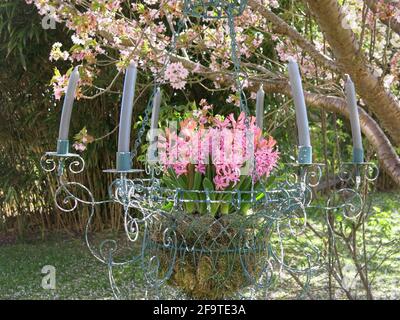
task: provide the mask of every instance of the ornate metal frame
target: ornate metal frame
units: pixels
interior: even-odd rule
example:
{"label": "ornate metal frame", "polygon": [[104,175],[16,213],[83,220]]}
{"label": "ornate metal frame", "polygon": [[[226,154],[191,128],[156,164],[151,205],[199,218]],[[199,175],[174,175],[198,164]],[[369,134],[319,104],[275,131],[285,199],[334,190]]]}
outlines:
{"label": "ornate metal frame", "polygon": [[[310,243],[301,243],[303,264],[292,263],[285,253],[284,244],[288,241],[296,242],[307,226],[307,213],[309,209],[325,211],[340,210],[346,219],[353,219],[362,213],[366,195],[361,192],[362,186],[374,181],[378,174],[378,169],[373,163],[344,163],[340,171],[341,186],[331,193],[324,205],[318,205],[313,203],[313,190],[320,182],[323,165],[315,163],[307,164],[287,164],[275,175],[283,179],[272,186],[263,185],[258,190],[244,191],[214,191],[172,190],[164,187],[158,177],[162,171],[155,166],[123,171],[112,169],[104,173],[118,175],[108,187],[108,199],[96,200],[89,188],[75,181],[68,181],[65,177],[83,172],[85,165],[83,158],[76,154],[68,153],[47,152],[41,159],[42,168],[47,172],[57,172],[58,187],[54,195],[56,207],[67,214],[75,210],[81,205],[87,206],[90,212],[85,232],[87,246],[96,259],[107,265],[111,287],[116,298],[124,296],[115,279],[116,268],[131,266],[142,271],[144,280],[133,279],[133,288],[144,296],[169,298],[184,297],[200,297],[205,288],[216,293],[216,297],[258,298],[270,288],[275,270],[278,274],[284,269],[304,277],[303,294],[313,274],[321,265],[319,249]],[[89,232],[97,206],[114,203],[120,206],[124,222],[125,235],[130,243],[137,245],[138,250],[127,259],[120,261],[116,259],[117,241],[113,239],[103,241],[96,250],[89,236]],[[247,105],[240,79],[240,59],[238,55],[233,17],[241,14],[247,5],[247,0],[217,1],[185,0],[185,13],[199,18],[214,19],[228,18],[232,44],[232,58],[235,67],[234,72],[241,101],[241,110],[248,114]],[[229,204],[238,210],[228,216],[209,220],[184,214],[183,206],[188,203],[205,205],[209,213],[213,205]],[[197,269],[188,271],[192,280],[199,277],[196,270],[202,265],[211,271],[205,280],[187,285],[178,276],[181,268],[185,266],[186,259],[190,259]],[[145,126],[143,125],[138,135],[132,155],[136,155]],[[243,204],[253,209],[250,215],[239,214]],[[175,281],[185,290],[174,290],[167,286]],[[184,197],[188,193],[197,193],[196,199]],[[147,120],[152,105],[150,101],[145,116]],[[138,173],[144,173],[146,177],[129,178]],[[310,155],[309,148],[299,153]],[[217,267],[222,261],[226,262],[223,268]],[[176,33],[171,50],[175,49]],[[221,193],[230,197],[221,200]],[[222,279],[217,279],[223,270],[225,270]],[[193,288],[198,289],[195,295]],[[214,10],[209,13],[210,6]]]}
{"label": "ornate metal frame", "polygon": [[[80,204],[91,209],[85,232],[87,246],[96,259],[108,266],[109,279],[115,298],[125,297],[116,284],[114,273],[116,268],[129,265],[143,271],[145,280],[133,281],[132,287],[148,296],[160,298],[188,297],[180,291],[171,289],[165,290],[183,258],[193,254],[194,258],[198,253],[218,256],[232,250],[232,246],[223,248],[217,246],[220,237],[229,228],[229,224],[222,227],[217,237],[205,244],[203,239],[209,228],[195,234],[195,240],[189,243],[172,222],[183,215],[182,205],[190,201],[181,196],[185,192],[195,192],[187,190],[171,190],[162,186],[157,176],[159,169],[152,167],[146,167],[147,178],[131,178],[127,176],[144,170],[132,170],[126,171],[106,170],[106,172],[119,175],[108,187],[109,198],[99,201],[95,200],[91,190],[80,183],[64,179],[67,171],[71,175],[83,172],[85,164],[84,160],[77,154],[60,155],[54,152],[48,152],[41,159],[42,168],[47,172],[56,172],[59,185],[54,195],[57,208],[66,213],[76,210]],[[250,191],[251,196],[244,200],[246,192],[232,191],[232,197],[229,202],[238,206],[247,203],[253,208],[253,215],[238,218],[235,224],[237,230],[227,241],[237,249],[236,255],[241,262],[242,271],[248,282],[245,290],[239,290],[228,297],[257,298],[270,287],[275,271],[284,269],[305,276],[304,288],[306,288],[312,276],[321,266],[318,248],[309,243],[308,248],[303,248],[305,267],[297,266],[286,259],[283,243],[289,239],[293,242],[306,228],[308,210],[314,208],[327,212],[331,210],[340,210],[346,219],[353,219],[362,213],[365,197],[361,192],[362,186],[375,180],[378,174],[378,168],[373,163],[344,163],[340,171],[340,178],[343,184],[339,189],[335,189],[328,198],[325,205],[313,205],[313,188],[318,186],[322,173],[322,164],[286,164],[282,171],[276,173],[285,179],[268,189]],[[138,253],[123,261],[116,261],[117,241],[112,239],[103,241],[97,250],[92,246],[89,234],[96,206],[115,202],[121,207],[126,237],[132,243],[138,246]],[[245,263],[252,245],[258,247],[263,243],[268,254],[261,254],[257,250],[258,264],[262,266],[257,276],[252,275],[251,268]],[[258,225],[264,232],[268,231],[275,238],[275,242],[265,242],[263,238],[252,238],[247,236],[247,226],[249,222],[260,221],[264,222]],[[204,201],[208,208],[214,203],[221,203],[214,197],[224,191],[203,191]],[[169,265],[165,267],[165,260],[160,259],[160,251],[164,256],[167,250]],[[156,234],[160,235],[158,242],[154,247],[154,238]],[[215,218],[208,227],[221,223]],[[261,192],[265,195],[259,200],[254,197]],[[172,207],[165,209],[165,203],[172,203]],[[339,203],[333,199],[338,196],[343,200]],[[196,229],[196,223],[192,221],[191,228]]]}

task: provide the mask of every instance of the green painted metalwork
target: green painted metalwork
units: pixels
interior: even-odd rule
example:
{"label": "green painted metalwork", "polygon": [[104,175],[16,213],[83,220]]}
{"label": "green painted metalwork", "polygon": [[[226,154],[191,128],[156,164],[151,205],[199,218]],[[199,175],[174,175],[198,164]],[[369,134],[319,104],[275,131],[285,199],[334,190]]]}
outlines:
{"label": "green painted metalwork", "polygon": [[64,155],[69,153],[69,140],[58,140],[57,145],[57,153],[61,155],[64,154]]}
{"label": "green painted metalwork", "polygon": [[364,150],[362,149],[357,148],[353,148],[353,162],[356,163],[363,163],[364,161]]}
{"label": "green painted metalwork", "polygon": [[[307,212],[310,208],[320,209],[322,213],[342,211],[345,219],[353,219],[361,214],[365,201],[360,191],[364,183],[371,183],[376,179],[378,172],[376,165],[362,162],[359,152],[353,163],[343,163],[339,176],[343,185],[331,194],[325,204],[314,205],[313,200],[313,188],[318,186],[322,173],[322,165],[311,162],[311,147],[300,147],[298,163],[285,165],[276,174],[277,182],[271,185],[265,184],[247,191],[234,190],[226,191],[168,189],[159,177],[163,171],[157,166],[145,166],[145,178],[129,177],[144,170],[131,168],[131,159],[136,157],[148,124],[155,92],[163,83],[163,74],[176,47],[177,40],[185,25],[185,21],[179,21],[163,67],[156,77],[152,95],[146,108],[143,121],[131,153],[117,154],[117,168],[104,171],[117,176],[108,187],[108,197],[103,200],[96,200],[89,188],[77,182],[66,180],[66,171],[76,175],[84,170],[84,160],[78,155],[69,153],[65,142],[59,142],[58,152],[47,152],[41,159],[42,168],[47,172],[56,171],[59,185],[54,195],[57,208],[66,213],[73,212],[80,206],[88,207],[90,213],[85,234],[87,246],[96,259],[107,265],[111,287],[116,298],[126,297],[117,284],[113,274],[130,265],[143,271],[145,287],[141,290],[146,297],[159,298],[264,298],[263,294],[271,287],[274,276],[284,270],[305,278],[303,289],[304,293],[312,276],[321,266],[319,251],[313,244],[298,240],[298,236],[304,232],[307,222]],[[241,110],[248,115],[247,101],[243,89],[244,74],[241,70],[234,22],[234,18],[242,14],[248,1],[184,1],[184,12],[189,16],[205,19],[227,19],[230,31],[232,60]],[[105,240],[97,247],[92,244],[89,233],[96,207],[108,204],[120,205],[127,240],[140,249],[121,262],[116,256],[118,249],[117,240]],[[286,242],[299,248],[301,262],[287,260],[284,247]],[[205,214],[188,214],[185,209],[188,204],[206,207]],[[215,210],[215,206],[229,205],[232,211],[227,215]],[[137,290],[138,281],[132,279],[133,287]],[[340,202],[333,201],[337,198],[344,199]],[[243,207],[251,209],[244,213]]]}
{"label": "green painted metalwork", "polygon": [[312,164],[312,147],[300,146],[299,148],[298,161],[299,163],[304,164]]}
{"label": "green painted metalwork", "polygon": [[117,152],[116,159],[116,169],[120,171],[128,171],[132,169],[132,165],[131,154],[130,152]]}

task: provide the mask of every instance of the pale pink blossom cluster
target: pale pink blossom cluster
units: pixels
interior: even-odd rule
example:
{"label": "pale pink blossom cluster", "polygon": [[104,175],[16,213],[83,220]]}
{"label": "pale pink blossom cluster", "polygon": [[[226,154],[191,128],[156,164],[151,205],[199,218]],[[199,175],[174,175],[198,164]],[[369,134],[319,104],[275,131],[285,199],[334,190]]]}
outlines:
{"label": "pale pink blossom cluster", "polygon": [[86,127],[85,127],[74,137],[75,139],[75,144],[74,142],[73,147],[76,151],[81,152],[82,152],[86,150],[88,145],[94,141],[94,138],[90,135],[88,133]]}
{"label": "pale pink blossom cluster", "polygon": [[169,82],[171,86],[175,89],[182,89],[184,88],[186,84],[186,80],[189,74],[188,70],[183,66],[181,62],[176,62],[178,63],[170,63],[166,68],[164,75],[165,80]]}
{"label": "pale pink blossom cluster", "polygon": [[57,61],[61,59],[63,60],[67,60],[69,57],[69,53],[66,51],[61,51],[62,45],[60,42],[57,42],[52,45],[51,53],[50,51],[50,56],[49,60],[52,61]]}
{"label": "pale pink blossom cluster", "polygon": [[394,74],[398,74],[400,70],[400,51],[396,52],[390,62],[391,70],[392,73]]}
{"label": "pale pink blossom cluster", "polygon": [[51,1],[41,0],[25,0],[27,4],[34,4],[38,10],[39,15],[45,15],[49,16],[53,19],[58,22],[60,21],[60,18],[56,11],[62,10],[64,6],[62,4],[57,7]]}
{"label": "pale pink blossom cluster", "polygon": [[[73,69],[71,68],[67,73],[67,74],[62,75],[56,67],[55,69],[55,73],[53,77],[50,82],[53,88],[54,92],[54,97],[56,100],[60,100],[61,98],[65,93],[67,89],[68,84],[70,75]],[[79,99],[82,97],[82,92],[79,86],[82,80],[81,78],[78,82],[78,88],[76,94],[76,98]],[[85,73],[86,75],[89,71],[87,69]]]}
{"label": "pale pink blossom cluster", "polygon": [[[277,43],[275,48],[280,60],[285,63],[287,63],[291,57],[292,58],[299,62],[299,65],[303,75],[308,78],[314,78],[316,69],[314,60],[310,56],[306,55],[302,52],[300,52],[297,48],[292,42],[287,39],[276,39]],[[323,52],[323,44],[315,40],[315,46],[318,51]],[[330,75],[326,73],[325,78],[330,80]],[[319,71],[322,72],[323,70]]]}
{"label": "pale pink blossom cluster", "polygon": [[214,171],[213,180],[216,190],[223,190],[238,183],[241,175],[251,175],[254,182],[267,177],[276,166],[279,158],[279,153],[275,148],[276,142],[271,136],[267,139],[263,137],[261,129],[256,126],[254,117],[247,117],[242,112],[236,120],[233,114],[225,117],[220,116],[207,116],[210,106],[203,101],[203,108],[200,115],[195,110],[195,117],[189,117],[181,122],[179,132],[166,128],[165,135],[159,137],[159,160],[165,169],[173,169],[177,176],[186,175],[192,163],[195,167],[195,171],[205,175],[208,169]]}
{"label": "pale pink blossom cluster", "polygon": [[55,74],[57,75],[54,75],[51,81],[51,83],[53,87],[54,93],[54,97],[56,100],[60,100],[61,98],[65,93],[68,83],[69,77],[66,75],[62,75],[58,73]]}
{"label": "pale pink blossom cluster", "polygon": [[[72,33],[73,46],[67,51],[54,49],[50,57],[51,61],[68,60],[72,65],[80,64],[83,70],[90,70],[81,84],[85,86],[91,86],[96,77],[101,76],[99,59],[115,62],[115,66],[119,71],[124,69],[132,59],[136,61],[140,70],[157,75],[163,70],[166,60],[165,50],[171,45],[171,34],[178,30],[178,23],[183,21],[183,0],[159,0],[131,1],[129,9],[126,1],[116,0],[76,1],[64,0],[25,0],[36,6],[40,14],[55,17],[57,21],[65,24]],[[197,65],[193,70],[188,70],[180,65],[169,64],[166,77],[156,80],[165,80],[175,89],[183,89],[189,80],[189,76],[198,77],[198,72],[203,66],[214,72],[213,82],[214,88],[218,89],[225,85],[224,73],[232,71],[231,45],[230,32],[225,20],[217,21],[204,21],[200,23],[187,23],[178,37],[176,53],[181,55],[181,48],[185,49],[184,55]],[[281,61],[286,62],[289,56],[297,59],[305,77],[314,78],[318,70],[318,77],[328,80],[332,79],[331,73],[321,69],[307,53],[300,51],[296,44],[281,36],[274,34],[268,21],[258,12],[247,7],[241,16],[235,18],[238,52],[244,62],[257,59],[258,63],[262,63],[259,58],[265,44],[264,37],[269,31]],[[380,18],[390,18],[394,21],[400,21],[400,6],[399,1],[376,0],[378,13],[372,15],[369,9],[367,20],[372,26],[364,32],[368,33]],[[347,18],[358,27],[352,30],[358,34],[361,25],[362,17],[362,1],[350,0],[343,7],[343,11],[348,13]],[[379,61],[385,49],[386,32],[383,24],[378,24],[374,57]],[[321,34],[316,33],[312,41],[318,51],[329,54],[329,45],[324,42]],[[400,39],[394,32],[391,42],[395,48],[388,47],[387,55],[392,58],[400,45]],[[280,0],[264,0],[262,5],[269,9],[279,7]],[[231,96],[229,102],[237,106],[238,102]],[[392,63],[396,72],[397,78],[400,70]],[[248,75],[254,70],[250,66]],[[249,94],[254,99],[254,91]],[[59,96],[60,90],[54,93]],[[249,82],[249,88],[253,86]],[[236,88],[232,88],[233,94]]]}
{"label": "pale pink blossom cluster", "polygon": [[[67,60],[74,65],[78,64],[82,65],[82,70],[91,70],[80,85],[91,86],[96,77],[100,75],[98,62],[99,56],[109,55],[110,61],[114,61],[118,71],[123,70],[132,59],[136,61],[140,69],[159,75],[165,64],[165,55],[161,53],[171,44],[171,32],[177,30],[177,23],[183,19],[183,1],[173,0],[162,0],[158,1],[150,0],[131,2],[129,13],[122,0],[99,0],[91,2],[79,0],[72,2],[68,0],[25,0],[36,6],[40,14],[46,15],[55,8],[58,21],[64,23],[68,29],[72,31],[73,46],[67,51],[54,50],[51,56],[52,61]],[[178,46],[185,47],[189,57],[199,56],[198,49],[208,51],[211,59],[203,60],[199,63],[217,73],[232,68],[230,32],[225,20],[219,21],[214,20],[209,24],[188,24],[179,36]],[[246,32],[251,28],[264,28],[268,22],[258,13],[248,8],[235,22],[237,34],[238,52],[243,56],[250,59],[256,50],[262,47],[264,39],[262,32]],[[188,70],[179,64],[171,63],[168,67],[165,79],[175,90],[184,88],[188,80],[189,74]],[[216,88],[220,87],[224,79],[216,75],[214,83]],[[265,6],[277,7],[279,2],[275,0],[267,0]],[[60,90],[54,93],[59,97]],[[196,77],[196,69],[192,73]]]}
{"label": "pale pink blossom cluster", "polygon": [[85,151],[87,147],[86,144],[80,142],[76,142],[73,144],[73,148],[77,151],[78,151],[82,152]]}

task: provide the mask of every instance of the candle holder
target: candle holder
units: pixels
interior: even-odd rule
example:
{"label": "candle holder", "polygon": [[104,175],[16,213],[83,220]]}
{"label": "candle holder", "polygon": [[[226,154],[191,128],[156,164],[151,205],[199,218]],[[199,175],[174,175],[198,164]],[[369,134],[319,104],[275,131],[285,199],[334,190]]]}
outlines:
{"label": "candle holder", "polygon": [[81,173],[84,169],[85,165],[85,161],[80,155],[73,153],[62,153],[56,152],[46,152],[39,161],[43,170],[49,173],[55,171],[57,168],[57,173],[60,178],[64,173],[66,167],[70,173],[75,174]]}
{"label": "candle holder", "polygon": [[351,185],[357,190],[359,189],[363,181],[367,183],[371,183],[375,181],[379,174],[379,170],[376,164],[369,162],[356,162],[345,162],[341,164],[339,177],[342,183],[347,185]]}
{"label": "candle holder", "polygon": [[130,171],[132,167],[132,163],[131,154],[130,152],[117,152],[116,157],[116,170],[119,171]]}
{"label": "candle holder", "polygon": [[312,164],[312,147],[310,146],[299,146],[298,162],[301,164],[307,165],[308,164]]}
{"label": "candle holder", "polygon": [[357,163],[362,164],[364,163],[364,150],[360,148],[357,148],[353,147],[353,163]]}
{"label": "candle holder", "polygon": [[69,153],[69,140],[58,140],[57,145],[57,154],[62,155],[70,154]]}

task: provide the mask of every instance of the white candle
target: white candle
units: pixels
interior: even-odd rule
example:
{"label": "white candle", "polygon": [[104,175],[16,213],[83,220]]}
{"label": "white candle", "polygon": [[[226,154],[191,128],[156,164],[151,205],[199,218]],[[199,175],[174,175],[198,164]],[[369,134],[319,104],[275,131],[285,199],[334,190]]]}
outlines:
{"label": "white candle", "polygon": [[353,145],[354,149],[363,150],[361,133],[358,109],[356,97],[356,93],[354,84],[349,75],[346,76],[345,89],[347,105],[349,110],[351,126],[352,133]]}
{"label": "white candle", "polygon": [[159,116],[161,101],[161,92],[159,87],[158,87],[153,98],[153,104],[151,121],[150,130],[149,147],[148,160],[151,161],[155,160],[155,152],[157,148],[156,139],[156,132],[157,134]]}
{"label": "white candle", "polygon": [[59,132],[59,140],[68,140],[69,131],[73,104],[79,79],[79,66],[76,66],[70,76],[67,89],[64,100],[61,118]]}
{"label": "white candle", "polygon": [[264,109],[264,103],[265,93],[263,89],[263,85],[261,85],[257,93],[256,102],[256,122],[257,126],[261,129],[263,129],[263,125]]}
{"label": "white candle", "polygon": [[296,118],[298,130],[299,146],[304,147],[311,147],[310,139],[309,126],[306,107],[301,78],[298,65],[294,59],[290,59],[288,64],[289,76],[292,94],[296,110]]}
{"label": "white candle", "polygon": [[121,112],[120,117],[119,129],[118,148],[118,152],[130,152],[130,141],[131,127],[133,107],[133,102],[135,94],[135,88],[137,73],[137,68],[135,63],[131,62],[128,68],[127,67],[124,83]]}

